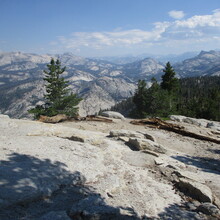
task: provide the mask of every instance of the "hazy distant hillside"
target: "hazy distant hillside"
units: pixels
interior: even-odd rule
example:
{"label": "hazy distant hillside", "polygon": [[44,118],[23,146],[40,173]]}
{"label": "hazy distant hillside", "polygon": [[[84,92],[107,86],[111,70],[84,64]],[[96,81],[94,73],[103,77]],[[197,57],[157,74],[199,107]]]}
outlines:
{"label": "hazy distant hillside", "polygon": [[198,55],[190,59],[185,60],[182,62],[174,66],[176,73],[181,77],[187,77],[200,76],[209,75],[211,76],[220,75],[220,52],[218,51],[211,51],[207,52],[205,51],[201,51]]}
{"label": "hazy distant hillside", "polygon": [[174,54],[162,55],[158,55],[148,54],[146,53],[136,56],[129,55],[125,56],[111,56],[96,58],[98,60],[104,60],[117,64],[126,64],[135,62],[143,60],[147,58],[152,58],[160,62],[165,63],[169,61],[172,63],[175,63],[184,61],[186,59],[192,58],[198,54],[198,52],[185,52],[187,53],[179,54]]}
{"label": "hazy distant hillside", "polygon": [[[63,66],[66,66],[65,78],[70,81],[70,86],[73,92],[78,93],[84,99],[80,105],[80,112],[83,114],[93,114],[101,109],[109,108],[116,103],[129,97],[134,93],[138,79],[146,79],[149,83],[153,76],[159,80],[163,72],[164,64],[152,58],[147,58],[122,65],[103,60],[91,59],[76,56],[71,53],[65,53],[60,55],[53,55],[54,58],[59,58]],[[38,102],[42,100],[44,87],[43,76],[43,70],[47,69],[46,65],[50,62],[52,55],[41,55],[16,52],[7,53],[1,52],[0,55],[0,111],[15,117],[28,117],[27,110]],[[176,72],[180,77],[185,77],[205,75],[219,75],[220,71],[220,52],[214,51],[206,52],[202,51],[200,54],[193,58],[188,59],[180,63],[173,65]]]}
{"label": "hazy distant hillside", "polygon": [[[73,92],[77,93],[84,98],[82,105],[81,114],[92,114],[101,109],[99,108],[107,108],[113,105],[117,102],[130,96],[135,91],[135,83],[126,77],[122,66],[110,63],[106,61],[100,61],[88,59],[76,56],[70,53],[64,53],[66,54],[52,56],[61,59],[62,66],[66,66],[66,72],[64,75],[70,82],[70,86]],[[28,116],[27,111],[30,107],[35,105],[38,101],[42,100],[44,84],[43,79],[43,70],[48,68],[46,66],[52,57],[49,55],[43,55],[16,53],[0,53],[0,90],[1,94],[0,101],[0,111],[8,114],[14,117],[21,117]]]}

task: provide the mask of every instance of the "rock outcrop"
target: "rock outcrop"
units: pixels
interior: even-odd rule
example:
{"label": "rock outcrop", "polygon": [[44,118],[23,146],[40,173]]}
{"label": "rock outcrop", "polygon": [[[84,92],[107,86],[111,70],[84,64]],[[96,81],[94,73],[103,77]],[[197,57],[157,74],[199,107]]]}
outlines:
{"label": "rock outcrop", "polygon": [[[59,124],[50,124],[32,121],[11,119],[4,115],[0,115],[0,199],[0,218],[6,220],[31,218],[39,220],[52,219],[137,219],[204,219],[213,209],[212,216],[218,212],[217,199],[220,198],[219,191],[219,176],[217,170],[204,170],[187,163],[182,152],[174,150],[173,146],[181,143],[167,136],[171,134],[149,129],[140,126],[134,127],[126,120],[115,120],[115,123],[109,123],[89,121],[66,122]],[[188,204],[190,199],[185,200],[186,196],[200,200],[195,208],[192,203]],[[216,204],[216,209],[212,207],[199,207],[201,202],[207,202]],[[140,151],[136,151],[129,145],[135,142],[139,147]],[[118,141],[118,138],[129,138],[129,142]],[[182,195],[183,189],[188,189],[189,194]]]}
{"label": "rock outcrop", "polygon": [[172,115],[171,114],[170,119],[178,122],[182,122],[198,126],[206,128],[209,128],[220,131],[220,122],[212,121],[204,119],[197,119],[189,117],[178,115]]}

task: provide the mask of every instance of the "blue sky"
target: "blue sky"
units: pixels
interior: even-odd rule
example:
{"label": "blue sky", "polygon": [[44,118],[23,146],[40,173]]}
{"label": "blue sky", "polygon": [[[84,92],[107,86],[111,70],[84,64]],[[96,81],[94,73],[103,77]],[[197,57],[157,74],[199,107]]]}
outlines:
{"label": "blue sky", "polygon": [[157,54],[177,54],[189,51],[194,51],[220,49],[220,0],[0,0],[0,51],[18,51],[44,54],[45,53],[58,53],[69,52],[86,57],[97,56],[137,55],[142,53]]}

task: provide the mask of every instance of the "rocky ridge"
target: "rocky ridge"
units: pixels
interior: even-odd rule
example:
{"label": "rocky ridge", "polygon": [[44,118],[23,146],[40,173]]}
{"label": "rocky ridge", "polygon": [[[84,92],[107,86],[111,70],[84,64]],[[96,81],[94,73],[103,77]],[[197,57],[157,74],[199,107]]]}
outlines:
{"label": "rocky ridge", "polygon": [[[0,218],[5,220],[12,219],[102,219],[211,219],[219,219],[220,195],[219,145],[194,139],[176,134],[143,126],[132,125],[128,119],[113,119],[114,123],[107,123],[90,121],[66,122],[59,124],[47,124],[33,121],[12,119],[5,115],[0,115],[0,161]],[[220,138],[218,133],[210,133],[216,129],[207,128],[182,122],[176,122],[195,132],[200,132]],[[135,144],[144,142],[144,148],[137,148]],[[158,151],[158,146],[162,147],[163,151]],[[129,141],[135,139],[136,143]]]}
{"label": "rocky ridge", "polygon": [[[80,105],[80,114],[83,115],[96,113],[101,109],[107,109],[114,105],[118,102],[126,99],[134,94],[138,80],[143,79],[147,80],[147,84],[150,85],[151,78],[154,77],[159,81],[163,72],[164,64],[151,58],[145,58],[141,60],[125,64],[116,64],[106,61],[94,59],[90,59],[76,56],[70,53],[66,53],[59,55],[40,55],[17,52],[8,53],[0,52],[0,90],[1,94],[0,101],[0,112],[16,118],[27,117],[31,117],[26,111],[37,104],[43,98],[44,90],[43,73],[52,56],[61,60],[62,65],[67,67],[66,71],[64,74],[65,78],[70,82],[70,87],[74,93],[78,93],[84,99]],[[185,77],[209,75],[219,75],[220,52],[216,51],[203,52],[197,56],[174,65],[173,66],[176,72],[179,77]]]}

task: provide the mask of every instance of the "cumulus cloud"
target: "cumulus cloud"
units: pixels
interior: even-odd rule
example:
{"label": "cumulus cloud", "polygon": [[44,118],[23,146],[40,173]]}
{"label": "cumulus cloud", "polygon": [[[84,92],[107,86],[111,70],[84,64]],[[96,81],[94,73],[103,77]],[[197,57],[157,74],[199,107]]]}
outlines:
{"label": "cumulus cloud", "polygon": [[119,46],[129,46],[139,44],[150,41],[155,41],[159,39],[160,38],[160,34],[164,31],[164,27],[158,25],[153,31],[147,31],[136,29],[128,30],[124,31],[104,32],[78,32],[72,33],[71,37],[69,38],[62,36],[59,37],[59,41],[67,48],[75,48],[81,46],[86,47],[90,47],[98,49],[100,49],[104,47]]}
{"label": "cumulus cloud", "polygon": [[[62,45],[64,49],[72,49],[80,51],[80,49],[85,48],[99,50],[104,50],[110,48],[122,48],[124,49],[129,48],[134,49],[138,47],[141,48],[152,47],[170,47],[170,45],[175,45],[175,47],[183,47],[186,45],[196,46],[196,44],[201,46],[202,42],[206,46],[209,44],[220,44],[220,9],[212,11],[212,14],[206,15],[196,15],[189,18],[188,19],[176,20],[172,22],[156,22],[151,30],[145,30],[137,29],[125,30],[117,29],[113,31],[105,32],[74,32],[69,37],[61,36],[57,37],[57,41],[59,45]],[[168,13],[177,19],[183,18],[184,14],[182,11],[173,11]],[[55,41],[50,43],[53,45],[56,45]],[[215,49],[216,48],[220,47],[220,45],[216,45]],[[191,50],[194,48],[190,48]]]}
{"label": "cumulus cloud", "polygon": [[185,17],[185,13],[182,11],[173,10],[168,12],[169,16],[175,19],[183,19],[181,18]]}
{"label": "cumulus cloud", "polygon": [[213,14],[209,15],[205,15],[199,16],[197,15],[185,20],[177,21],[175,22],[176,26],[180,28],[183,27],[191,28],[202,27],[220,27],[220,10],[215,10],[214,9]]}

